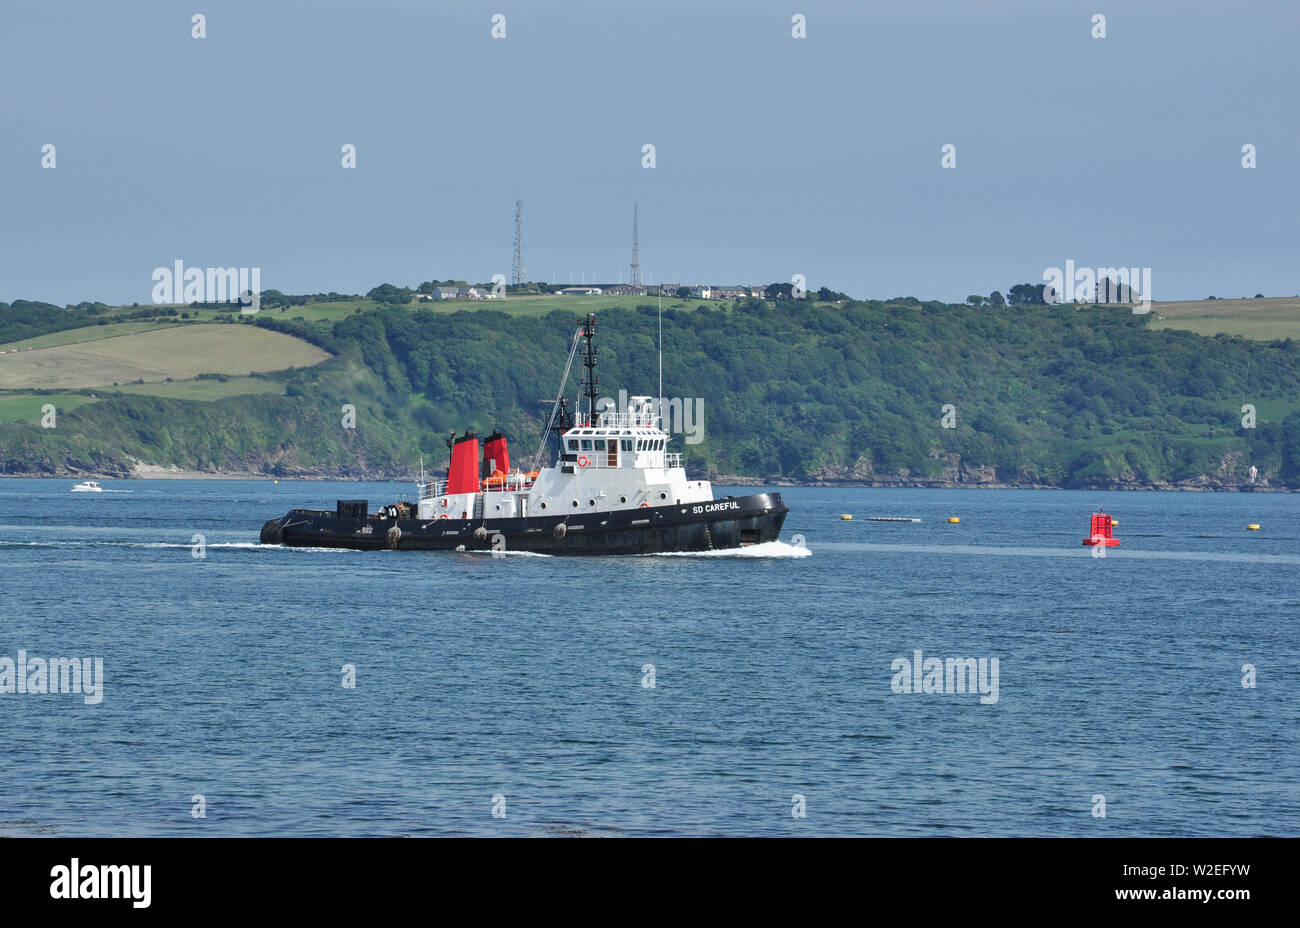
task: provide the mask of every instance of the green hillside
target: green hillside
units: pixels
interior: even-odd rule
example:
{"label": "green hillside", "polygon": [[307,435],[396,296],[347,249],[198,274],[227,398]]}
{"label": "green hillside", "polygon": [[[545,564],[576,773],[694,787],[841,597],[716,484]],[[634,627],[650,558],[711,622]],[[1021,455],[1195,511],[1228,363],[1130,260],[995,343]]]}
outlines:
{"label": "green hillside", "polygon": [[[704,442],[673,442],[691,472],[798,481],[850,481],[887,484],[1004,484],[1073,486],[1237,486],[1253,463],[1269,486],[1300,487],[1300,344],[1156,328],[1158,312],[1136,316],[1124,308],[1022,306],[992,309],[905,300],[834,303],[745,301],[734,303],[664,302],[665,395],[703,401]],[[334,356],[312,367],[257,376],[267,392],[139,395],[93,389],[98,401],[61,411],[56,429],[42,429],[35,420],[0,422],[0,473],[127,473],[134,461],[188,468],[272,474],[408,475],[422,455],[430,468],[445,466],[447,431],[498,426],[511,435],[516,457],[533,454],[580,311],[597,311],[601,396],[656,391],[655,306],[605,309],[597,296],[565,308],[542,312],[536,302],[477,304],[473,310],[425,303],[361,306],[329,315],[262,310],[255,318],[224,314],[229,324],[255,326],[298,337]],[[1242,428],[1242,405],[1256,407],[1256,428]],[[356,429],[343,428],[344,405],[356,407]],[[952,404],[955,428],[942,427],[944,404]],[[567,395],[578,391],[576,367]]]}

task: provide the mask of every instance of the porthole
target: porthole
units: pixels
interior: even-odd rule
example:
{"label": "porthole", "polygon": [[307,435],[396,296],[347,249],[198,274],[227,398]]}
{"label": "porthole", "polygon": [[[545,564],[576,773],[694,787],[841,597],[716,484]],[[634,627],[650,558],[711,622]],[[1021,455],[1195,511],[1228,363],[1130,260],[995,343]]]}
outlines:
{"label": "porthole", "polygon": [[543,501],[540,505],[541,509],[543,509],[543,510],[547,508],[547,504]]}
{"label": "porthole", "polygon": [[661,491],[660,496],[661,500],[666,498],[666,493]]}
{"label": "porthole", "polygon": [[625,503],[628,501],[627,500],[626,496],[620,496],[620,503]]}
{"label": "porthole", "polygon": [[595,506],[595,502],[594,497],[593,499],[589,499],[589,505],[594,507]]}
{"label": "porthole", "polygon": [[577,499],[573,499],[575,500],[572,500],[572,504],[575,508],[579,506],[579,502]]}

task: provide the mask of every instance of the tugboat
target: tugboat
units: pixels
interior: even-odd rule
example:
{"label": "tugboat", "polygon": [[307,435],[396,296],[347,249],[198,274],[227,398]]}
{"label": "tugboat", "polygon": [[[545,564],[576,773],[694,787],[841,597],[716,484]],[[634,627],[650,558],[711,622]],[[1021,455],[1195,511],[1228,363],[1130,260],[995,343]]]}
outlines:
{"label": "tugboat", "polygon": [[[649,396],[630,397],[625,413],[597,408],[595,315],[588,315],[578,328],[544,435],[554,432],[560,440],[556,465],[528,471],[512,470],[506,436],[495,430],[484,442],[481,458],[478,436],[471,432],[449,438],[450,464],[446,481],[420,479],[417,502],[395,502],[370,513],[368,500],[338,500],[334,511],[294,509],[262,526],[261,543],[271,545],[411,550],[524,551],[551,554],[645,554],[733,549],[777,540],[788,509],[777,492],[715,499],[709,481],[688,480],[679,454],[667,450],[669,438]],[[574,356],[583,339],[587,411],[574,417],[563,394]]]}

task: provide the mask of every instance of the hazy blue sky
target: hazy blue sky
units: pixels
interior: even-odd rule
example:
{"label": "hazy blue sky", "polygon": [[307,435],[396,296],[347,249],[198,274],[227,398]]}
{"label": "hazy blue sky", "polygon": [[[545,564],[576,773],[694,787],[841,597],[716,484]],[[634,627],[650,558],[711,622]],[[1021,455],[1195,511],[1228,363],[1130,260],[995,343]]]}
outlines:
{"label": "hazy blue sky", "polygon": [[[723,283],[788,281],[793,273],[857,296],[955,299],[1040,279],[1046,266],[1151,266],[1155,299],[1296,294],[1300,164],[1300,2],[1075,1],[941,2],[498,0],[86,2],[4,2],[0,18],[0,300],[149,302],[155,266],[260,266],[264,289],[363,292],[378,283],[510,274],[515,198],[524,198],[529,279],[627,275],[633,201],[639,201],[642,277]],[[207,15],[207,38],[191,38],[192,13]],[[940,168],[941,145],[957,146],[957,168]],[[807,39],[791,38],[793,13],[807,15]],[[490,17],[505,13],[507,38],[492,39]],[[1255,144],[1259,167],[1243,170],[1241,147]],[[343,144],[357,146],[357,168],[340,167]],[[1093,13],[1106,15],[1107,38],[1091,38]],[[657,167],[641,168],[642,144],[656,145]],[[41,169],[44,144],[56,145],[57,167]]]}

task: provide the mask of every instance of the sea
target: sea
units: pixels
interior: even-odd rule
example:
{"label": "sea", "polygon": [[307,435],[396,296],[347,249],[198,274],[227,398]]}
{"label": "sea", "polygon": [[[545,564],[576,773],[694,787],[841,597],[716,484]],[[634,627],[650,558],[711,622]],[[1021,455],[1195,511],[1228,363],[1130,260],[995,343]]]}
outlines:
{"label": "sea", "polygon": [[[1300,833],[1300,494],[781,487],[790,510],[781,541],[737,552],[621,558],[285,549],[258,544],[261,523],[294,507],[332,509],[337,498],[369,498],[371,508],[412,494],[409,484],[266,480],[104,480],[105,493],[71,493],[71,479],[0,479],[0,836],[678,836],[1250,836]],[[1091,513],[1105,509],[1122,544],[1099,551],[1083,546]],[[25,691],[59,661],[53,693]]]}

